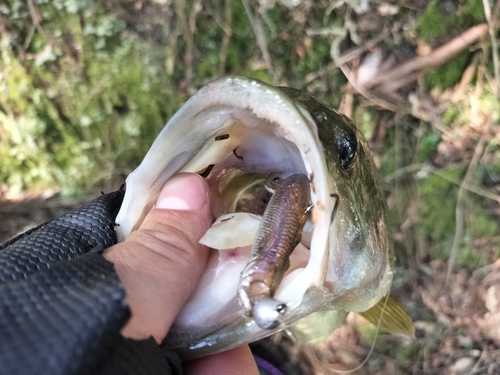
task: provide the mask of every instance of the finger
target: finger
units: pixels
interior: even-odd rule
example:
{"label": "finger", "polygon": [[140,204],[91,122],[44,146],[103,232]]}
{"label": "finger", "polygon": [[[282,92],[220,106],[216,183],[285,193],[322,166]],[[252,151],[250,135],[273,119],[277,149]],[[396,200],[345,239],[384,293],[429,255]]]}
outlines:
{"label": "finger", "polygon": [[186,375],[258,375],[259,372],[248,345],[245,345],[228,351],[197,359],[184,363],[183,368]]}
{"label": "finger", "polygon": [[211,225],[210,191],[205,180],[195,174],[179,174],[169,180],[161,192],[155,208],[150,211],[139,229],[131,233],[125,242],[109,248],[104,255],[113,262],[126,291],[128,304],[131,310],[131,318],[122,331],[125,336],[140,339],[152,336],[161,343],[174,319],[193,291],[206,263],[208,250],[197,242]]}

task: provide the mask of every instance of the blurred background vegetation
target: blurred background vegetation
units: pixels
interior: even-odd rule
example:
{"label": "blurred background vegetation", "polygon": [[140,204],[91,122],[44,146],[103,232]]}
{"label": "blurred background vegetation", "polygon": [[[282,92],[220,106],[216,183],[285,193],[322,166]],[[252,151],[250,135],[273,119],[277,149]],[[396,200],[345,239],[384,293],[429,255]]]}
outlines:
{"label": "blurred background vegetation", "polygon": [[[223,75],[246,75],[274,84],[300,88],[349,115],[363,131],[373,150],[386,193],[398,264],[394,288],[416,322],[417,339],[412,342],[386,335],[380,338],[374,355],[359,373],[382,374],[500,373],[500,275],[496,261],[500,254],[500,79],[498,56],[500,0],[282,0],[105,0],[4,0],[0,5],[0,196],[4,202],[26,197],[26,192],[58,192],[60,197],[93,197],[96,191],[118,189],[127,174],[137,166],[167,119],[202,85]],[[354,318],[331,339],[329,355],[322,356],[337,369],[353,369],[367,351],[373,335]],[[3,222],[13,212],[0,205]],[[50,218],[47,212],[27,224]],[[40,201],[25,211],[33,216],[33,207],[43,207]],[[322,366],[316,372],[328,372]]]}

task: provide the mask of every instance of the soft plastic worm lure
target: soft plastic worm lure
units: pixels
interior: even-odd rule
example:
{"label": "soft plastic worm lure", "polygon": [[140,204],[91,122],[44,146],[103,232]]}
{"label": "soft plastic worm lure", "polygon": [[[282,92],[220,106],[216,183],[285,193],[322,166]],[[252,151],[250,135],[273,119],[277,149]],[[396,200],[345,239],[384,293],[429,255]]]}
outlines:
{"label": "soft plastic worm lure", "polygon": [[268,329],[276,328],[280,323],[280,318],[286,311],[286,305],[273,297],[286,271],[289,267],[289,256],[301,240],[302,230],[306,220],[306,212],[309,206],[309,182],[307,176],[300,174],[294,174],[282,180],[276,180],[267,184],[266,188],[272,195],[265,211],[253,245],[251,257],[249,262],[241,273],[238,294],[239,301],[248,316],[253,316],[255,321],[261,328]]}

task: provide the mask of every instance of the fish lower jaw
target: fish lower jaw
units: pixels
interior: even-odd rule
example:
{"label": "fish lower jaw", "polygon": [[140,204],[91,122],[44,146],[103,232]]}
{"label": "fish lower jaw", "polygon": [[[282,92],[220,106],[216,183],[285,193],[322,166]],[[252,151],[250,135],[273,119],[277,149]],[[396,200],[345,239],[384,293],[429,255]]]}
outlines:
{"label": "fish lower jaw", "polygon": [[[303,297],[294,295],[292,299],[288,300],[277,297],[281,290],[287,287],[305,269],[310,257],[310,250],[303,244],[298,244],[290,256],[290,266],[276,291],[270,286],[272,281],[266,280],[267,273],[253,273],[242,279],[241,275],[249,264],[254,239],[254,235],[247,230],[246,237],[242,238],[237,236],[233,237],[234,229],[244,225],[248,219],[248,227],[258,227],[259,216],[248,214],[241,213],[234,215],[226,215],[212,226],[200,242],[211,248],[206,270],[196,289],[178,316],[176,324],[182,326],[209,327],[215,320],[229,321],[235,317],[243,315],[252,316],[255,304],[265,298],[273,297],[287,306],[297,306]],[[231,247],[232,243],[244,246]]]}

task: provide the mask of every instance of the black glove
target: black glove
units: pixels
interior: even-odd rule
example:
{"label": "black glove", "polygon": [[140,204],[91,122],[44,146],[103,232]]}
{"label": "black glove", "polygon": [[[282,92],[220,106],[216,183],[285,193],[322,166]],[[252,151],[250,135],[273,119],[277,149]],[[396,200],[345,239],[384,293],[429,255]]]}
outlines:
{"label": "black glove", "polygon": [[116,243],[114,220],[123,199],[124,191],[118,191],[100,197],[83,207],[31,230],[0,246],[0,374],[65,374],[181,374],[181,366],[177,355],[158,346],[153,339],[141,341],[125,339],[118,333],[131,315],[125,300],[125,293],[112,264],[101,256],[103,250]]}

